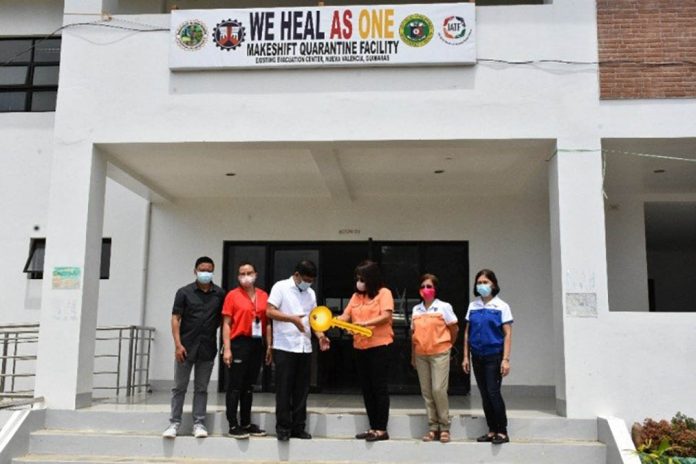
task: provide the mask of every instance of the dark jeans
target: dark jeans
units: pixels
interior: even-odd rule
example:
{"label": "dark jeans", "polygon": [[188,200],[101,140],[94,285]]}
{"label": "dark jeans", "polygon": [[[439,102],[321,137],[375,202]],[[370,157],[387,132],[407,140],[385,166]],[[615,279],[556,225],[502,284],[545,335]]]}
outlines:
{"label": "dark jeans", "polygon": [[357,370],[365,406],[371,430],[387,430],[390,402],[388,390],[389,368],[391,353],[391,344],[362,350],[354,350]]}
{"label": "dark jeans", "polygon": [[251,424],[251,412],[253,393],[253,385],[258,376],[264,355],[264,344],[261,338],[238,337],[231,341],[232,365],[228,369],[226,392],[226,414],[230,428],[237,426],[237,409],[239,404],[240,422],[243,427]]}
{"label": "dark jeans", "polygon": [[276,407],[276,433],[297,433],[305,431],[307,412],[307,399],[309,391],[310,377],[311,353],[295,353],[274,349],[273,353],[275,365]]}
{"label": "dark jeans", "polygon": [[500,372],[502,359],[502,353],[496,355],[482,356],[472,355],[472,364],[474,373],[482,399],[482,403],[488,426],[489,432],[507,434],[507,423],[506,408],[501,393],[502,376]]}

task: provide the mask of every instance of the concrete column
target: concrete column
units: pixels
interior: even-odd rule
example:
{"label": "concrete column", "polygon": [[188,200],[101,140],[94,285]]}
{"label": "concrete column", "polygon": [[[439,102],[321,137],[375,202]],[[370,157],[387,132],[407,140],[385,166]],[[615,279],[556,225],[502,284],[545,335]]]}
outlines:
{"label": "concrete column", "polygon": [[602,159],[599,139],[589,139],[579,145],[577,139],[571,143],[559,140],[558,151],[550,163],[549,186],[551,228],[552,282],[554,310],[556,393],[558,412],[569,417],[596,417],[590,400],[601,379],[593,378],[597,365],[601,360],[590,354],[596,351],[587,349],[588,344],[597,344],[592,334],[597,334],[601,317],[608,315],[608,299],[604,210],[602,188]]}
{"label": "concrete column", "polygon": [[99,15],[103,13],[107,13],[112,14],[117,11],[118,4],[118,0],[64,0],[64,15],[87,15],[92,14]]}
{"label": "concrete column", "polygon": [[106,164],[101,155],[92,148],[91,144],[56,145],[52,161],[46,247],[35,392],[36,396],[43,396],[49,408],[74,409],[91,404],[94,357],[95,333],[97,317],[106,169]]}

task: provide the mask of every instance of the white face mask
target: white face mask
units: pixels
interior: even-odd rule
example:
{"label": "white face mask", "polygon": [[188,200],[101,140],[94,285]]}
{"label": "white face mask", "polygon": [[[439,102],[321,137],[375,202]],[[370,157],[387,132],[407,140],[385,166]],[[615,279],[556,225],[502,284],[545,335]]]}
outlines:
{"label": "white face mask", "polygon": [[241,286],[246,287],[252,286],[255,283],[256,277],[255,275],[246,275],[238,277],[238,280]]}
{"label": "white face mask", "polygon": [[362,281],[358,281],[357,283],[356,281],[356,289],[360,292],[365,292],[366,290],[366,283]]}
{"label": "white face mask", "polygon": [[213,276],[213,272],[198,271],[196,272],[197,276],[197,281],[202,284],[209,284],[212,280]]}
{"label": "white face mask", "polygon": [[301,282],[297,284],[297,286],[300,290],[301,291],[305,291],[309,288],[310,288],[312,284],[308,282],[302,281]]}

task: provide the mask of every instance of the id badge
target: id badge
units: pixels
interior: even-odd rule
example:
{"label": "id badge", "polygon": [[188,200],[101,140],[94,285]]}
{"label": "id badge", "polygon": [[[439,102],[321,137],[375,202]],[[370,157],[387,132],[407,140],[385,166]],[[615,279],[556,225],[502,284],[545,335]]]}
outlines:
{"label": "id badge", "polygon": [[256,318],[252,323],[252,338],[261,338],[262,336],[262,327],[261,322],[259,318]]}

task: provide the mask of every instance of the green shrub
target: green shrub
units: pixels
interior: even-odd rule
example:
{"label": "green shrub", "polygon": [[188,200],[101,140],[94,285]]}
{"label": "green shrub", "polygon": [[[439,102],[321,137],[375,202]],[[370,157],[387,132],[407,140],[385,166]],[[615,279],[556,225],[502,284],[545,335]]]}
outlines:
{"label": "green shrub", "polygon": [[670,457],[696,458],[696,420],[679,412],[670,421],[662,420],[658,421],[648,418],[641,424],[634,424],[632,436],[642,462],[646,464],[660,464],[664,463],[675,464],[696,464],[696,461],[676,459],[670,459]]}

